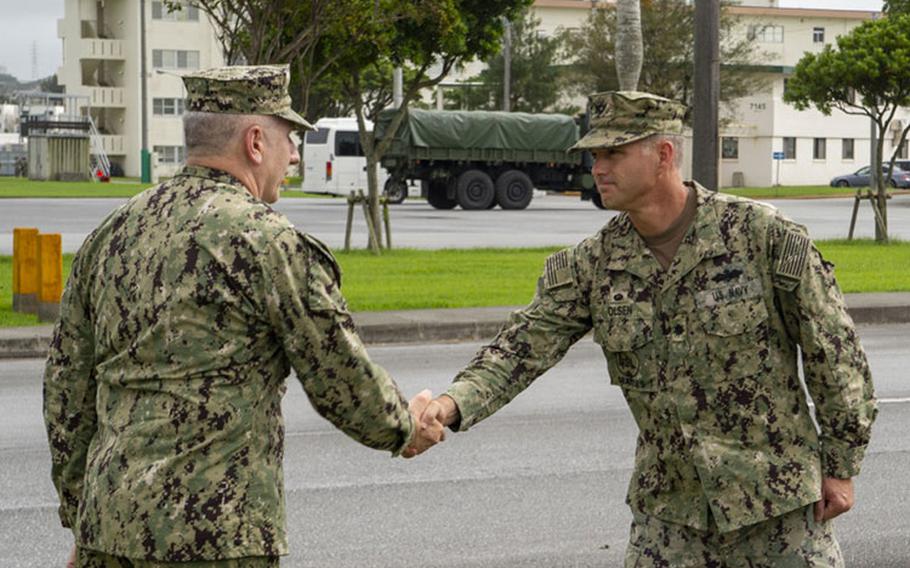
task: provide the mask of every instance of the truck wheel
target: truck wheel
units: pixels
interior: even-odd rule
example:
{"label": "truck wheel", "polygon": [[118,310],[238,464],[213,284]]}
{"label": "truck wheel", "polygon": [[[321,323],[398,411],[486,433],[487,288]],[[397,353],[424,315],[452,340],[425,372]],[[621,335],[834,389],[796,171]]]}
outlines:
{"label": "truck wheel", "polygon": [[591,202],[599,209],[607,209],[602,202],[599,192],[595,190],[591,195]]}
{"label": "truck wheel", "polygon": [[496,179],[495,190],[496,199],[503,209],[517,210],[527,208],[533,196],[533,184],[531,180],[524,172],[517,170],[510,170],[503,173]]}
{"label": "truck wheel", "polygon": [[393,178],[389,178],[385,184],[384,192],[390,204],[399,204],[403,202],[408,195],[408,188],[406,183],[402,180],[397,180]]}
{"label": "truck wheel", "polygon": [[459,205],[466,210],[480,210],[487,209],[490,204],[495,198],[495,191],[493,182],[488,174],[479,170],[467,170],[458,177],[456,185],[456,198]]}
{"label": "truck wheel", "polygon": [[427,192],[427,201],[435,209],[447,210],[452,209],[457,205],[457,201],[448,197],[446,190],[446,181],[433,181],[428,183]]}

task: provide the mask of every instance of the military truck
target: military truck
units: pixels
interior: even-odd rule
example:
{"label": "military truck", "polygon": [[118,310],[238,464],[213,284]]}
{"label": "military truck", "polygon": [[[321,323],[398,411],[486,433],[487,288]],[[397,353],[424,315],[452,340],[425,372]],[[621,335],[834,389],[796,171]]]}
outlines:
{"label": "military truck", "polygon": [[[451,209],[458,205],[467,210],[489,209],[498,205],[504,209],[525,209],[531,201],[534,189],[557,191],[580,191],[583,199],[594,199],[596,205],[600,205],[591,174],[591,158],[587,152],[570,154],[565,151],[579,139],[579,126],[571,116],[557,114],[537,114],[488,111],[442,111],[409,109],[380,163],[390,174],[384,188],[388,196],[406,193],[408,181],[421,181],[422,194],[435,209]],[[389,136],[389,127],[396,111],[383,111],[375,126],[378,140]]]}

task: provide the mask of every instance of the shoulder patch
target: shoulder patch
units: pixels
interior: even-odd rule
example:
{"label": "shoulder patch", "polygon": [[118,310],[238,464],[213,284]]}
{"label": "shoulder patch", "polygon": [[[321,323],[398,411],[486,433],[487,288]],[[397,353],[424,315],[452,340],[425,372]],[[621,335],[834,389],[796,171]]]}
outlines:
{"label": "shoulder patch", "polygon": [[788,230],[784,233],[777,262],[775,268],[775,274],[779,276],[795,280],[800,280],[807,260],[810,243],[810,239],[804,235],[797,232]]}
{"label": "shoulder patch", "polygon": [[558,252],[547,258],[545,267],[544,286],[547,290],[574,283],[574,271],[571,262],[569,250],[565,249]]}

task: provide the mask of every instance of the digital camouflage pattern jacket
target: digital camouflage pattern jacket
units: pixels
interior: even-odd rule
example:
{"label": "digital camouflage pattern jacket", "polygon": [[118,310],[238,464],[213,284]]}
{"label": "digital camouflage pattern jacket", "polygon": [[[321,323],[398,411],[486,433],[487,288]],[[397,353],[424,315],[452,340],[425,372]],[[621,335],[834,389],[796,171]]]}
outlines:
{"label": "digital camouflage pattern jacket", "polygon": [[[867,361],[834,278],[833,268],[812,245],[804,230],[771,207],[697,188],[697,214],[670,267],[664,272],[625,214],[613,218],[598,234],[549,258],[532,304],[512,315],[493,342],[481,350],[448,390],[460,408],[462,431],[495,412],[561,359],[569,347],[591,330],[606,356],[611,383],[620,386],[639,428],[634,470],[626,499],[634,511],[699,529],[713,527],[725,532],[774,517],[819,500],[822,476],[845,478],[857,475],[877,410]],[[816,430],[798,374],[797,347],[802,347],[806,385],[815,404],[820,434]]]}
{"label": "digital camouflage pattern jacket", "polygon": [[61,499],[60,514],[64,526],[73,528],[77,545],[128,558],[180,561],[287,554],[282,462],[284,437],[281,403],[290,369],[294,369],[315,410],[352,438],[371,447],[397,453],[405,446],[413,429],[407,404],[392,379],[367,356],[341,294],[339,269],[327,247],[297,230],[286,218],[252,196],[230,174],[202,167],[186,167],[174,178],[140,194],[115,211],[88,237],[74,260],[51,345],[44,380],[44,412],[52,458],[52,477]]}

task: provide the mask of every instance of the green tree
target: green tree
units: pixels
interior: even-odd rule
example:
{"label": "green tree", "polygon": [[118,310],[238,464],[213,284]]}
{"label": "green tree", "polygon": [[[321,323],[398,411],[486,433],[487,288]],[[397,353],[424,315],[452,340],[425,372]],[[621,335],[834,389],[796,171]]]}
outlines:
{"label": "green tree", "polygon": [[[826,116],[836,109],[846,114],[868,116],[876,126],[877,136],[876,156],[883,157],[884,139],[899,107],[910,105],[910,19],[910,15],[893,15],[883,19],[866,21],[847,34],[837,37],[837,49],[827,44],[820,53],[806,53],[797,64],[784,93],[784,100],[800,110],[814,106]],[[876,202],[880,213],[876,225],[876,241],[888,241],[885,180],[889,179],[900,144],[896,143],[886,175],[877,175]],[[900,132],[900,143],[905,143],[910,124]]]}
{"label": "green tree", "polygon": [[376,134],[366,127],[367,120],[375,122],[380,112],[392,103],[392,69],[399,65],[403,70],[402,102],[389,125],[389,132],[397,131],[409,104],[419,96],[420,91],[437,85],[457,64],[478,57],[487,57],[498,51],[502,30],[502,17],[514,19],[532,0],[348,0],[347,4],[356,8],[346,14],[357,14],[340,25],[334,26],[334,33],[326,36],[320,48],[335,57],[327,74],[351,104],[358,121],[361,142],[367,162],[369,208],[376,227],[380,227],[378,164],[391,142],[391,137],[377,139]]}
{"label": "green tree", "polygon": [[[690,104],[693,90],[694,46],[694,6],[682,0],[641,0],[641,27],[644,51],[638,89]],[[609,4],[593,11],[580,29],[565,31],[565,59],[572,62],[571,75],[577,94],[621,89],[616,72],[615,52],[617,15],[615,5]],[[720,53],[723,63],[721,70],[720,101],[728,108],[735,99],[753,93],[763,87],[765,82],[750,66],[760,62],[765,56],[757,50],[756,41],[737,32],[738,17],[730,14],[722,5],[720,27]]]}
{"label": "green tree", "polygon": [[[290,63],[294,72],[291,93],[298,110],[306,116],[313,116],[308,112],[310,92],[333,62],[336,55],[321,48],[326,36],[338,33],[336,28],[356,16],[353,3],[325,0],[191,0],[193,4],[209,18],[228,64],[246,64],[250,65],[284,63]],[[187,4],[187,0],[164,0],[169,10],[183,10]]]}
{"label": "green tree", "polygon": [[910,14],[910,0],[884,0],[882,11],[889,16],[893,16],[903,14]]}
{"label": "green tree", "polygon": [[[524,112],[543,112],[554,107],[559,98],[562,79],[557,60],[561,46],[560,36],[546,37],[540,33],[540,21],[531,10],[524,10],[511,26],[509,109],[513,111]],[[501,109],[505,60],[501,50],[485,60],[486,68],[477,75],[468,79],[467,85],[453,92],[447,103],[448,108],[464,109],[494,110]]]}

